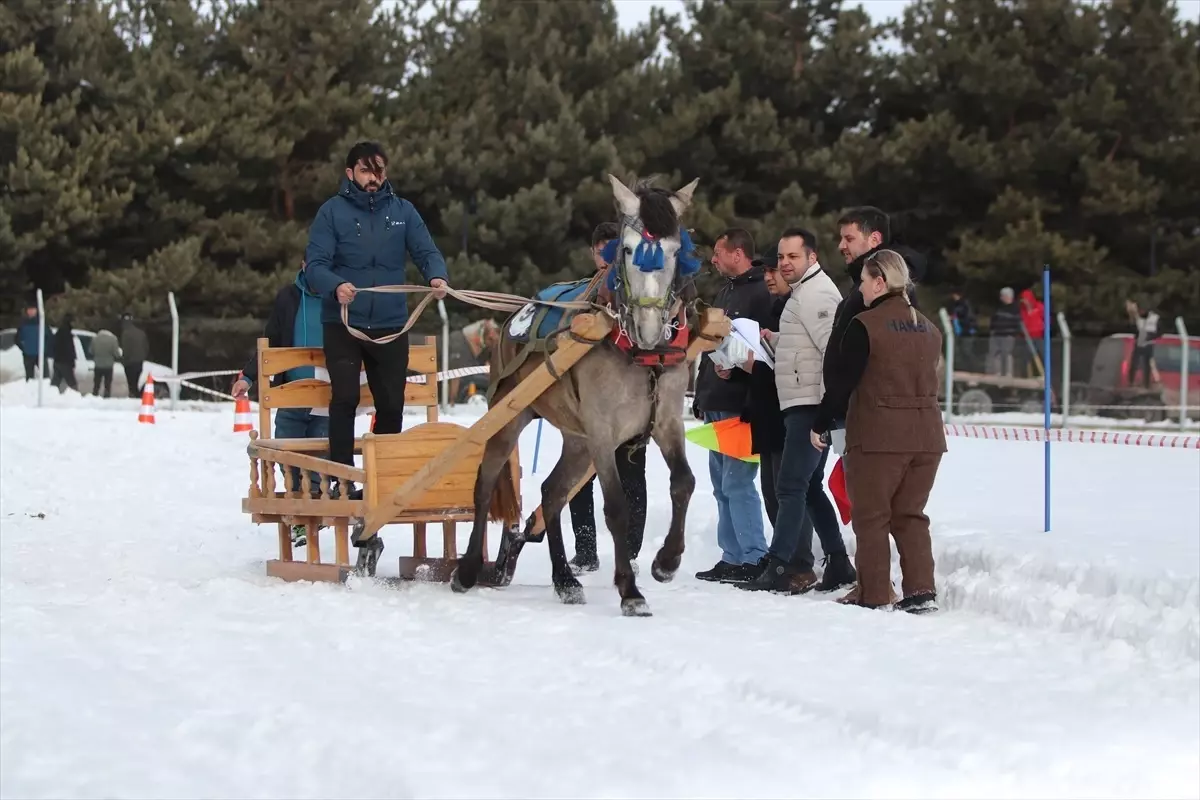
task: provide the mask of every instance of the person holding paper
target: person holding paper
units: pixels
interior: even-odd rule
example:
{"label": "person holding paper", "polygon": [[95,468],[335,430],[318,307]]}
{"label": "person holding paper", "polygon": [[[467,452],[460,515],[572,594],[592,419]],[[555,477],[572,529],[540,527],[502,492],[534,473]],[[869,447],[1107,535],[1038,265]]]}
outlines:
{"label": "person holding paper", "polygon": [[[790,294],[780,318],[779,333],[770,338],[775,350],[775,381],[784,417],[785,436],[784,449],[776,488],[779,503],[769,555],[759,574],[742,588],[753,591],[768,591],[795,594],[810,591],[817,583],[812,548],[812,528],[817,532],[827,559],[824,584],[846,585],[856,578],[845,549],[835,510],[823,490],[809,494],[815,471],[824,469],[825,452],[813,446],[809,436],[823,394],[822,365],[841,294],[819,263],[815,236],[807,230],[792,228],[784,232],[779,241],[778,258],[781,271],[794,276],[790,284]],[[804,524],[811,518],[811,529]]]}
{"label": "person holding paper", "polygon": [[[746,581],[758,573],[760,561],[767,555],[762,514],[762,504],[754,481],[759,465],[714,452],[709,454],[709,471],[718,510],[717,540],[722,552],[721,560],[710,569],[695,573],[698,580],[726,582]],[[712,263],[726,281],[717,293],[713,305],[722,309],[731,319],[748,318],[763,324],[770,320],[771,298],[764,282],[762,266],[753,264],[754,240],[744,229],[728,229],[714,243]],[[708,353],[701,356],[693,413],[708,423],[737,416],[742,413],[750,387],[750,376],[740,369],[718,368]]]}

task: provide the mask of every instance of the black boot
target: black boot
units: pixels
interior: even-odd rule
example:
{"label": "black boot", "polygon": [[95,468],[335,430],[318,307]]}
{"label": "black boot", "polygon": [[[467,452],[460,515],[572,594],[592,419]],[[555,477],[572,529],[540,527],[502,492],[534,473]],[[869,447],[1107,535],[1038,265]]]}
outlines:
{"label": "black boot", "polygon": [[815,589],[820,592],[831,592],[843,587],[853,585],[857,580],[857,573],[847,554],[843,552],[826,556],[823,560],[824,569],[822,579]]}
{"label": "black boot", "polygon": [[785,594],[801,594],[811,589],[816,582],[816,575],[812,572],[799,572],[796,568],[773,556],[769,556],[763,570],[753,580],[739,585],[738,588],[749,591],[766,591]]}
{"label": "black boot", "polygon": [[936,612],[938,608],[935,592],[925,592],[906,597],[895,604],[894,609],[899,611],[903,611],[913,614],[922,614]]}
{"label": "black boot", "polygon": [[695,574],[696,579],[704,581],[714,582],[723,580],[724,579],[740,570],[742,565],[735,565],[724,561],[720,561],[710,569],[702,571]]}

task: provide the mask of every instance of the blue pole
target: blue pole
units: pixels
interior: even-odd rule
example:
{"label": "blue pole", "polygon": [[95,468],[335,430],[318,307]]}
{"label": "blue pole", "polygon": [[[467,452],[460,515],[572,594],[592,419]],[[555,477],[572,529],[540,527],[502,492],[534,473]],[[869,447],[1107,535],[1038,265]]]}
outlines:
{"label": "blue pole", "polygon": [[1045,430],[1044,453],[1044,532],[1051,531],[1051,444],[1050,440],[1051,420],[1051,347],[1050,343],[1051,321],[1050,267],[1044,264],[1043,279],[1044,329],[1043,344],[1044,379],[1044,426]]}
{"label": "blue pole", "polygon": [[543,419],[539,418],[535,443],[535,450],[532,469],[535,475],[537,472],[537,467],[540,449],[541,436],[542,434]]}

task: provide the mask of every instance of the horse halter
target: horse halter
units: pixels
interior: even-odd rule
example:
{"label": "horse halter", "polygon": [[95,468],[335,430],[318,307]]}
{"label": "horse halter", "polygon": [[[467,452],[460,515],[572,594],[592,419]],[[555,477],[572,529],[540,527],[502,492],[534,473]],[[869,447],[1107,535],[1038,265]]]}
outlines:
{"label": "horse halter", "polygon": [[[619,264],[615,292],[622,311],[650,309],[659,309],[663,314],[664,338],[668,337],[665,329],[672,326],[668,318],[675,314],[681,282],[680,266],[677,261],[669,290],[663,297],[631,297],[627,290],[629,283],[627,272],[630,260],[641,273],[651,273],[663,270],[665,266],[665,257],[660,239],[650,234],[638,216],[622,215],[618,254]],[[627,259],[624,250],[624,237],[626,228],[638,233],[641,239],[631,258]],[[622,320],[623,327],[627,324]]]}

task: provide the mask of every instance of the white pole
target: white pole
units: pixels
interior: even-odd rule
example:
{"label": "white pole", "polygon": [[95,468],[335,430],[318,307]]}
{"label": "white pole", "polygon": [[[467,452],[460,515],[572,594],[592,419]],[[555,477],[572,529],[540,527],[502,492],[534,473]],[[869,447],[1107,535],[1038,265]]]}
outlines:
{"label": "white pole", "polygon": [[944,416],[944,421],[948,423],[952,420],[953,410],[953,384],[955,353],[955,333],[948,313],[944,307],[939,309],[939,314],[944,332],[946,354],[945,359],[945,394],[946,402]]}
{"label": "white pole", "polygon": [[[442,322],[442,372],[449,372],[450,327],[444,299],[438,299],[438,312]],[[448,378],[442,378],[439,386],[443,413],[449,413],[449,382]]]}
{"label": "white pole", "polygon": [[1057,320],[1062,338],[1062,357],[1063,361],[1062,374],[1062,387],[1061,410],[1063,429],[1067,426],[1070,404],[1071,358],[1071,333],[1064,313],[1060,311],[1057,315]]}
{"label": "white pole", "polygon": [[46,322],[43,293],[39,288],[36,293],[36,301],[39,318],[38,341],[38,408],[43,406],[43,385],[45,381],[45,336]]}
{"label": "white pole", "polygon": [[1189,408],[1188,401],[1189,364],[1190,358],[1190,345],[1188,332],[1182,316],[1176,318],[1176,328],[1181,341],[1180,390],[1179,394],[1180,410],[1180,428],[1186,428]]}
{"label": "white pole", "polygon": [[[168,292],[168,301],[172,322],[172,350],[171,355],[172,361],[171,366],[174,376],[179,376],[179,318],[174,292]],[[178,383],[172,382],[170,386],[171,402],[171,409],[175,410],[176,402],[180,387]]]}

